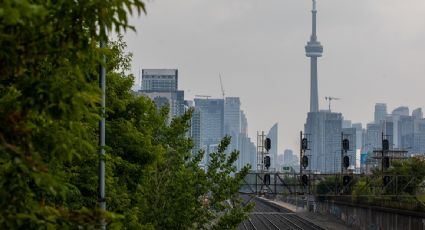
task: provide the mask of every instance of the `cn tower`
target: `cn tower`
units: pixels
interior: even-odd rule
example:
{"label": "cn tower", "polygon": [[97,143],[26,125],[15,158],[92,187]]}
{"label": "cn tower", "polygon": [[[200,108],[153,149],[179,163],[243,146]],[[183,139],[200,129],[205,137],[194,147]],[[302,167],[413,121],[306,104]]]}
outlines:
{"label": "cn tower", "polygon": [[316,24],[317,4],[316,0],[313,0],[312,19],[312,34],[309,41],[305,47],[307,57],[310,57],[311,63],[311,74],[310,97],[310,112],[319,112],[318,103],[318,91],[317,62],[317,58],[322,56],[323,51],[323,47],[317,39],[316,30]]}

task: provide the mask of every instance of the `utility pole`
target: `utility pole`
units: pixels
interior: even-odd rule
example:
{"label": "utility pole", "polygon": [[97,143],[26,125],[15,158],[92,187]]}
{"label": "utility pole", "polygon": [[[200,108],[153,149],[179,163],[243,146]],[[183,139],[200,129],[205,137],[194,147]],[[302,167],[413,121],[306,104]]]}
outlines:
{"label": "utility pole", "polygon": [[[106,68],[105,70],[106,58],[102,53],[102,62],[100,65],[99,74],[100,76],[99,83],[101,91],[101,119],[99,123],[99,164],[99,192],[98,196],[99,205],[101,210],[106,211],[105,187],[105,160],[104,162],[105,154],[105,125],[106,89]],[[101,229],[106,230],[106,224],[104,218],[100,221]],[[105,42],[103,39],[100,42],[100,50],[106,47]]]}

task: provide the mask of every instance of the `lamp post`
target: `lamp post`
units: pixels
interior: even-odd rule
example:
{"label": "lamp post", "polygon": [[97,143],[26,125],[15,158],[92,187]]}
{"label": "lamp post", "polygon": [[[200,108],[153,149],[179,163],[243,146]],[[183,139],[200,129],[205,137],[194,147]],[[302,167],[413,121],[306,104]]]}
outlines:
{"label": "lamp post", "polygon": [[[104,159],[105,155],[105,118],[106,96],[106,71],[105,67],[106,61],[105,55],[102,54],[102,62],[99,69],[99,84],[101,91],[101,119],[99,123],[99,182],[99,189],[98,198],[99,206],[101,210],[106,211],[105,185],[105,163]],[[106,224],[104,219],[101,219],[100,224],[102,230],[106,230]],[[100,49],[105,48],[105,40],[102,39],[100,42]]]}

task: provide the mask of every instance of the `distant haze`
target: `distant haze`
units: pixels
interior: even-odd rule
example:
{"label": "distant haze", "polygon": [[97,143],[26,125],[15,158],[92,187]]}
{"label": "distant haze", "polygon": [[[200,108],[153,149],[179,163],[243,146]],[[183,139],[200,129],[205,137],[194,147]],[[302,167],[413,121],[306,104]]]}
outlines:
{"label": "distant haze", "polygon": [[[303,127],[309,107],[309,60],[305,55],[304,47],[311,33],[311,0],[158,0],[147,2],[147,15],[131,19],[138,33],[128,32],[125,36],[129,51],[134,53],[133,72],[137,77],[140,68],[179,68],[179,88],[185,91],[185,99],[192,99],[196,93],[221,98],[219,72],[222,76],[226,95],[241,97],[242,108],[247,115],[250,135],[256,143],[256,131],[268,131],[275,122],[279,122],[279,154],[286,148],[298,149],[299,132]],[[344,119],[365,123],[373,120],[373,109],[376,102],[387,102],[389,111],[400,105],[405,105],[412,109],[425,106],[425,0],[318,0],[318,38],[324,47],[324,55],[319,60],[319,109],[328,108],[324,96],[339,97],[343,100],[332,102],[332,110],[343,113]]]}

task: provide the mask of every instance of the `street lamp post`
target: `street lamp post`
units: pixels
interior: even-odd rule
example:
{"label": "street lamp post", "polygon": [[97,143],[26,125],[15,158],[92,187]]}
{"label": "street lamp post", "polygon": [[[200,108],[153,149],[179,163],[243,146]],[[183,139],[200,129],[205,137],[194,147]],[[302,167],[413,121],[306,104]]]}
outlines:
{"label": "street lamp post", "polygon": [[[106,73],[105,66],[106,58],[102,53],[102,62],[99,69],[99,83],[101,91],[101,119],[99,123],[99,148],[100,146],[99,153],[99,192],[98,196],[100,209],[106,211],[105,187],[105,163],[104,159],[105,155],[105,118],[106,96]],[[104,218],[100,221],[101,229],[106,230],[106,224]],[[105,41],[101,39],[100,44],[100,49],[105,48]]]}

